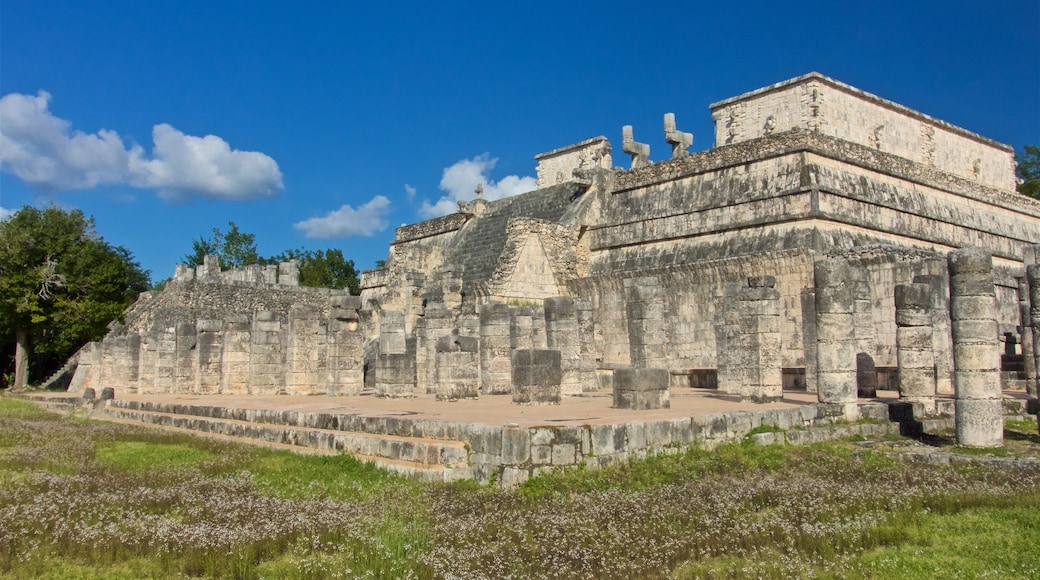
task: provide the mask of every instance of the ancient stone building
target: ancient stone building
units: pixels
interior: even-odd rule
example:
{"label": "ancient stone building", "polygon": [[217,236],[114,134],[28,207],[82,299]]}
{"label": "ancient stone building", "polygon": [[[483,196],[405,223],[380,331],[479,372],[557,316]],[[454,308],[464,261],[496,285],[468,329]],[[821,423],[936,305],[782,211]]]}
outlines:
{"label": "ancient stone building", "polygon": [[[103,343],[84,350],[74,388],[106,383],[110,375],[140,392],[317,393],[355,394],[364,386],[387,398],[437,392],[443,400],[511,393],[519,404],[549,403],[613,385],[614,370],[624,371],[625,394],[614,399],[667,406],[667,388],[709,386],[755,401],[775,400],[785,387],[819,391],[826,402],[849,403],[867,388],[897,388],[896,285],[928,284],[935,388],[940,395],[954,392],[947,253],[962,247],[976,247],[992,256],[997,336],[1006,358],[1033,361],[1027,284],[1026,266],[1035,263],[1040,236],[1040,202],[1016,194],[1013,149],[828,78],[813,73],[710,105],[716,132],[712,149],[689,154],[693,136],[678,129],[674,115],[664,115],[664,142],[672,158],[650,163],[648,144],[635,142],[633,127],[624,127],[621,150],[632,157],[631,168],[615,167],[612,145],[602,136],[536,156],[539,189],[508,199],[461,202],[457,213],[398,228],[384,268],[363,272],[360,298],[278,284],[273,272],[181,273],[160,296],[145,296]],[[631,381],[633,367],[667,371],[650,382]]]}

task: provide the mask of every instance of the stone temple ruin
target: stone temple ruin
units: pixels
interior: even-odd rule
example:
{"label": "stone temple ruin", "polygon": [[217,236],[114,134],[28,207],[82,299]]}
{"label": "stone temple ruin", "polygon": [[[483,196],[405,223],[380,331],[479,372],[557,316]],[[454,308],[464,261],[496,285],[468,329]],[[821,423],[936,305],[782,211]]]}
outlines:
{"label": "stone temple ruin", "polygon": [[1001,388],[1018,387],[1036,396],[1040,325],[1040,202],[1017,194],[1013,149],[815,73],[712,104],[714,147],[690,154],[693,135],[678,130],[674,114],[664,115],[665,142],[671,149],[670,160],[650,162],[650,145],[634,140],[650,129],[623,127],[622,151],[632,157],[630,170],[615,166],[610,141],[600,136],[536,156],[538,189],[502,200],[460,202],[457,213],[398,228],[384,267],[362,273],[362,296],[298,287],[293,264],[222,272],[209,260],[195,271],[182,266],[163,292],[145,293],[104,340],[81,350],[69,391],[114,386],[123,393],[277,394],[403,397],[432,393],[442,401],[500,396],[519,404],[567,404],[568,398],[612,388],[614,406],[639,410],[667,407],[674,389],[707,388],[759,403],[781,400],[785,391],[806,390],[850,420],[858,417],[857,397],[872,397],[876,389],[895,390],[926,413],[936,411],[936,397],[955,397],[959,441],[980,446],[1001,445]]}

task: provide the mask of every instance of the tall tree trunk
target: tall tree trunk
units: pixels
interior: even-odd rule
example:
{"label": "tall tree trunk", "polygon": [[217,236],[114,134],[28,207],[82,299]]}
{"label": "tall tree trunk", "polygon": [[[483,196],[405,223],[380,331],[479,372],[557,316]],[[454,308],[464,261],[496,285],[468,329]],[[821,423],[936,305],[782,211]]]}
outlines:
{"label": "tall tree trunk", "polygon": [[26,388],[28,377],[28,331],[22,327],[15,330],[16,340],[15,363],[15,379],[11,390],[20,390]]}

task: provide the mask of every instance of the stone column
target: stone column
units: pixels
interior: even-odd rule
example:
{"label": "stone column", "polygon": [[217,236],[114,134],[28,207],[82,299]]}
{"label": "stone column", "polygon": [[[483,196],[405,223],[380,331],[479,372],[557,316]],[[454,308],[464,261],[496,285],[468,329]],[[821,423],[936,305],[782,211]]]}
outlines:
{"label": "stone column", "polygon": [[613,387],[614,407],[619,408],[637,410],[644,410],[666,408],[670,408],[669,389],[670,374],[667,369],[635,368],[615,369],[613,373]]}
{"label": "stone column", "polygon": [[176,327],[168,327],[160,330],[156,347],[155,380],[155,393],[166,394],[174,392],[174,371],[176,364]]}
{"label": "stone column", "polygon": [[151,394],[156,392],[155,382],[156,378],[156,370],[157,338],[153,333],[140,336],[138,383],[138,392],[144,394]]}
{"label": "stone column", "polygon": [[449,401],[478,398],[480,369],[478,347],[479,340],[475,337],[457,336],[448,336],[437,338],[436,351],[436,373],[437,383],[436,399]]}
{"label": "stone column", "polygon": [[716,348],[717,386],[718,390],[731,395],[739,395],[741,386],[743,358],[741,354],[741,318],[738,297],[742,288],[733,283],[725,286],[722,299],[719,305],[715,327]]}
{"label": "stone column", "polygon": [[856,364],[857,372],[857,393],[859,397],[875,397],[878,386],[878,380],[875,359],[875,330],[873,320],[873,307],[872,292],[868,277],[868,271],[864,268],[855,268],[856,280],[854,288],[854,321],[857,346]]}
{"label": "stone column", "polygon": [[597,349],[595,335],[595,327],[596,323],[594,315],[593,304],[591,300],[576,300],[575,305],[580,347],[579,382],[582,386],[583,392],[595,392],[600,388],[596,373],[597,363]]}
{"label": "stone column", "polygon": [[297,304],[291,307],[288,317],[286,391],[290,395],[304,395],[323,394],[327,393],[326,386],[318,379],[322,374],[319,368],[321,356],[325,346],[324,342],[325,330],[321,328],[319,310],[315,307],[301,304]]}
{"label": "stone column", "polygon": [[250,357],[250,393],[258,395],[268,395],[285,394],[285,340],[282,324],[276,312],[268,311],[258,311],[254,313],[251,332]]}
{"label": "stone column", "polygon": [[1001,447],[1003,440],[1003,421],[999,350],[991,254],[977,248],[964,248],[950,253],[948,257],[951,293],[950,305],[953,336],[954,381],[956,401],[956,431],[958,444],[980,447]]}
{"label": "stone column", "polygon": [[115,337],[107,336],[100,341],[100,359],[98,377],[98,386],[102,388],[112,386],[116,378],[115,357]]}
{"label": "stone column", "polygon": [[328,353],[327,364],[328,370],[327,391],[329,395],[343,395],[352,396],[359,395],[364,387],[363,350],[364,339],[358,312],[361,306],[360,298],[353,296],[336,296],[332,300],[328,332]]}
{"label": "stone column", "polygon": [[814,272],[817,345],[817,376],[818,400],[822,403],[844,404],[846,419],[858,419],[856,372],[857,341],[855,335],[854,312],[854,275],[847,261],[839,258],[816,261]]}
{"label": "stone column", "polygon": [[1038,397],[1037,384],[1037,365],[1035,349],[1034,329],[1030,311],[1030,304],[1028,276],[1019,279],[1018,291],[1022,350],[1027,395],[1034,398]]}
{"label": "stone column", "polygon": [[947,276],[941,275],[918,275],[913,278],[913,283],[924,283],[930,286],[932,322],[932,350],[935,361],[936,373],[936,393],[943,395],[954,395],[952,341],[950,323],[949,292],[949,280]]}
{"label": "stone column", "polygon": [[781,357],[780,292],[775,289],[776,279],[772,276],[748,278],[748,287],[742,288],[738,296],[738,312],[740,320],[739,351],[742,360],[739,393],[742,399],[760,403],[779,401],[783,398],[782,362]]}
{"label": "stone column", "polygon": [[935,359],[933,355],[933,316],[931,311],[933,288],[928,284],[913,284],[909,285],[896,285],[894,294],[896,311],[896,343],[900,400],[922,404],[926,413],[930,414],[935,412],[936,381],[935,376]]}
{"label": "stone column", "polygon": [[512,316],[508,305],[499,303],[490,303],[482,306],[480,313],[480,323],[479,327],[480,339],[479,349],[480,391],[486,394],[508,394],[511,390],[511,376],[510,355],[512,348]]}
{"label": "stone column", "polygon": [[436,368],[436,345],[439,338],[450,335],[453,324],[453,315],[441,302],[436,304],[428,305],[421,320],[417,321],[417,355],[416,362],[417,388],[419,392],[435,393],[437,389]]}
{"label": "stone column", "polygon": [[377,396],[387,398],[415,397],[414,388],[414,381],[415,375],[414,358],[404,353],[385,354],[380,351],[375,362],[375,387]]}
{"label": "stone column", "polygon": [[802,318],[803,347],[805,366],[805,383],[806,391],[810,393],[818,392],[817,382],[818,368],[816,359],[817,351],[815,296],[815,286],[801,290],[800,297]]}
{"label": "stone column", "polygon": [[223,332],[223,320],[199,319],[197,325],[197,368],[194,392],[201,394],[215,394],[220,392],[222,378]]}
{"label": "stone column", "polygon": [[634,368],[667,368],[667,336],[665,315],[664,292],[657,277],[642,277],[625,280],[626,313],[627,317],[631,363]]}
{"label": "stone column", "polygon": [[511,343],[511,352],[514,350],[528,350],[535,348],[533,337],[533,316],[530,307],[510,307],[511,319],[510,335]]}
{"label": "stone column", "polygon": [[407,352],[404,313],[400,311],[386,310],[382,314],[379,326],[379,354],[402,354]]}
{"label": "stone column", "polygon": [[562,376],[560,351],[541,349],[514,350],[511,356],[511,370],[513,403],[522,405],[537,404],[559,404],[561,399],[560,388]]}
{"label": "stone column", "polygon": [[1036,370],[1037,377],[1033,384],[1033,397],[1040,396],[1040,360],[1040,265],[1028,265],[1026,280],[1027,278],[1029,301],[1029,319],[1032,327],[1032,331],[1034,366]]}
{"label": "stone column", "polygon": [[554,350],[559,350],[561,354],[561,367],[562,371],[561,390],[561,395],[580,395],[583,391],[580,372],[581,360],[581,348],[578,329],[578,322],[574,299],[569,297],[551,297],[544,300],[544,311],[547,347]]}
{"label": "stone column", "polygon": [[223,325],[220,393],[237,395],[250,393],[250,368],[252,337],[251,332],[251,321],[247,315],[229,315]]}
{"label": "stone column", "polygon": [[184,322],[176,324],[176,347],[174,365],[174,380],[173,393],[190,393],[194,391],[197,364],[196,359],[197,332],[195,325],[191,323]]}

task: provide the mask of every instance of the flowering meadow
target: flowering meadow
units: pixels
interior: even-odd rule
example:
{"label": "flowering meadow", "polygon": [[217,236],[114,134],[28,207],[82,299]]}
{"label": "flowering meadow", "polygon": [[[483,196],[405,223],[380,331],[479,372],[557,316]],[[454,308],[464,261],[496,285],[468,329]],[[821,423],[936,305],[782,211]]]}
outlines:
{"label": "flowering meadow", "polygon": [[[123,425],[54,415],[21,401],[0,397],[0,577],[109,578],[227,577],[240,578],[821,578],[1040,577],[1040,467],[1037,463],[972,461],[941,465],[904,462],[848,442],[798,447],[731,445],[715,450],[661,455],[602,470],[573,469],[536,477],[515,491],[470,483],[426,484],[400,477],[344,456],[306,456]],[[1010,434],[1021,448],[1040,449],[1035,423]]]}

